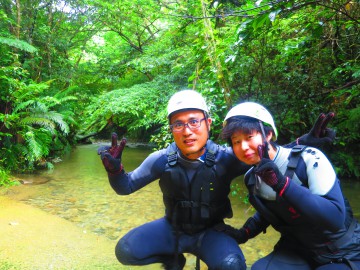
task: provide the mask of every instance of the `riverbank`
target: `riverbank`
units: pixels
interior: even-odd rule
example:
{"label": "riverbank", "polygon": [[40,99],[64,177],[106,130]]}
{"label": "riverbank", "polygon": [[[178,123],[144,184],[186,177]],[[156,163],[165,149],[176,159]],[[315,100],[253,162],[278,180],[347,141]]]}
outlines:
{"label": "riverbank", "polygon": [[[34,207],[0,196],[0,265],[0,270],[48,270],[52,269],[57,270],[86,270],[139,269],[157,270],[162,269],[159,264],[143,267],[136,267],[122,266],[116,259],[114,253],[114,248],[117,241],[112,241],[104,237],[83,230],[67,220],[61,218],[47,213]],[[189,270],[194,268],[196,263],[194,255],[185,254],[187,258],[185,269]],[[201,262],[201,270],[207,269],[205,265]]]}
{"label": "riverbank", "polygon": [[121,269],[114,255],[114,249],[115,243],[106,238],[85,231],[66,220],[49,214],[31,206],[11,200],[5,197],[0,197],[0,237],[1,241],[0,250],[0,269],[17,269],[21,270],[46,269]]}
{"label": "riverbank", "polygon": [[[161,269],[160,264],[141,267],[135,267],[123,266],[117,262],[114,253],[114,248],[118,239],[131,229],[163,215],[162,198],[157,180],[130,196],[116,196],[109,184],[101,162],[96,153],[97,145],[85,145],[77,147],[69,156],[64,157],[63,162],[58,163],[54,170],[33,175],[20,175],[18,179],[25,184],[0,189],[0,229],[0,270],[57,269],[61,270],[106,269]],[[269,230],[266,235],[261,235],[246,245],[242,246],[243,251],[249,265],[259,257],[267,254],[277,237]],[[124,166],[130,171],[139,164],[150,151],[127,148],[123,156]],[[228,221],[233,227],[243,223],[251,213],[251,210],[237,199],[231,198],[234,210],[234,218]],[[187,260],[184,270],[194,269],[196,264],[196,258],[189,254],[185,254]],[[201,270],[207,270],[206,266],[201,262]]]}
{"label": "riverbank", "polygon": [[[144,269],[144,267],[135,267],[123,266],[115,259],[114,250],[117,240],[112,241],[103,236],[100,236],[90,232],[85,231],[71,222],[57,216],[49,214],[41,210],[23,203],[15,201],[0,195],[0,270],[48,270],[52,269],[61,270],[87,270],[104,269],[108,270],[117,269]],[[195,257],[187,254],[187,266],[183,269],[194,269],[195,263]],[[157,270],[162,269],[159,263],[151,266],[146,266],[146,269]],[[206,268],[203,264],[200,269],[205,270]]]}

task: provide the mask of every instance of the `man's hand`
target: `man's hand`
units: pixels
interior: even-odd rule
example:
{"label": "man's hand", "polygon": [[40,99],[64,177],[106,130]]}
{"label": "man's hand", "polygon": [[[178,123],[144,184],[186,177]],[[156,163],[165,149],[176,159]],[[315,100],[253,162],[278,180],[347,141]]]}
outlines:
{"label": "man's hand", "polygon": [[276,192],[278,192],[281,196],[284,191],[288,183],[288,179],[280,172],[276,164],[271,160],[267,158],[262,158],[263,153],[262,155],[263,149],[261,145],[258,148],[259,155],[261,159],[260,163],[255,167],[254,171],[255,175],[259,176],[260,178]]}
{"label": "man's hand", "polygon": [[118,174],[122,172],[123,168],[123,167],[121,163],[121,156],[126,144],[126,140],[124,137],[121,141],[119,146],[117,143],[117,135],[116,133],[112,133],[112,142],[111,146],[102,146],[98,148],[98,153],[101,157],[102,162],[107,172],[111,174]]}
{"label": "man's hand", "polygon": [[327,128],[328,123],[334,118],[335,114],[331,112],[326,115],[323,113],[320,114],[317,120],[312,128],[309,133],[306,134],[297,139],[297,144],[298,144],[311,146],[322,149],[326,146],[331,145],[335,139],[335,132],[333,129]]}

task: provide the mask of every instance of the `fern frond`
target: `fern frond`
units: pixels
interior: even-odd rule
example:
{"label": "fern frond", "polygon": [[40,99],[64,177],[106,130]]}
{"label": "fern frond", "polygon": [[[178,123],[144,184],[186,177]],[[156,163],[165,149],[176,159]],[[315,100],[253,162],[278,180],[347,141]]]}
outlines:
{"label": "fern frond", "polygon": [[14,113],[18,113],[16,112],[24,110],[35,103],[37,102],[34,100],[27,100],[29,101],[22,102],[16,105],[16,107],[14,107],[13,112]]}
{"label": "fern frond", "polygon": [[67,96],[69,97],[64,97],[60,99],[60,103],[64,104],[63,103],[65,102],[70,101],[76,101],[79,99],[77,97],[73,96]]}
{"label": "fern frond", "polygon": [[0,37],[0,44],[5,44],[9,46],[14,47],[21,50],[26,51],[30,53],[33,53],[37,51],[37,48],[24,41],[18,39],[14,39],[10,38]]}
{"label": "fern frond", "polygon": [[29,116],[24,118],[20,121],[21,126],[22,125],[27,125],[32,126],[37,125],[44,128],[50,130],[53,134],[55,131],[56,126],[54,122],[48,119],[43,117]]}
{"label": "fern frond", "polygon": [[46,115],[45,117],[53,122],[57,125],[58,125],[60,129],[63,133],[68,134],[70,129],[68,125],[64,120],[64,118],[62,114],[54,111],[49,111]]}
{"label": "fern frond", "polygon": [[42,158],[47,156],[49,153],[52,140],[52,134],[47,130],[42,128],[38,129],[33,129],[31,128],[25,133],[24,137],[28,150],[26,155],[26,159],[30,162],[34,162],[37,161]]}
{"label": "fern frond", "polygon": [[42,150],[41,145],[37,142],[35,138],[35,134],[31,131],[27,131],[25,135],[25,141],[29,151],[27,155],[26,154],[26,159],[31,162],[33,162],[42,157]]}

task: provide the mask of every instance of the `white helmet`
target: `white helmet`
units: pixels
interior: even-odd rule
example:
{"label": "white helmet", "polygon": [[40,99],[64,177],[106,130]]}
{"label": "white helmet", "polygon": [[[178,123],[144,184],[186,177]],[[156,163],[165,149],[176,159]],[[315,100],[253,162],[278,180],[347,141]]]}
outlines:
{"label": "white helmet", "polygon": [[274,141],[278,135],[278,133],[272,116],[268,110],[266,108],[259,104],[254,102],[245,102],[237,105],[232,108],[227,114],[224,120],[224,126],[226,125],[226,121],[230,118],[236,116],[244,116],[251,117],[257,119],[261,121],[266,125],[270,125],[275,133],[275,137],[272,137]]}
{"label": "white helmet", "polygon": [[174,94],[170,99],[168,103],[167,109],[168,113],[168,117],[174,112],[186,109],[196,109],[209,113],[209,111],[204,98],[203,98],[201,94],[193,90],[183,90]]}

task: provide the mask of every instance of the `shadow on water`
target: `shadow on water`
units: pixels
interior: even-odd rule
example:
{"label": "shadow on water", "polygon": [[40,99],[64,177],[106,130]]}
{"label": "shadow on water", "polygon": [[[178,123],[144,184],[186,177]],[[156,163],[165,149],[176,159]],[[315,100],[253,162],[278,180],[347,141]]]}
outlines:
{"label": "shadow on water", "polygon": [[[96,152],[98,144],[79,146],[61,162],[56,164],[55,169],[49,172],[44,172],[39,175],[21,176],[25,184],[7,189],[5,195],[11,198],[39,208],[51,214],[59,216],[74,223],[85,231],[91,231],[104,236],[112,240],[118,239],[132,228],[163,216],[164,212],[158,180],[129,196],[118,196],[111,188],[108,182],[106,173]],[[264,256],[271,251],[278,238],[278,234],[270,228],[266,234],[262,234],[241,246],[248,262],[252,263],[257,259]],[[238,195],[245,197],[245,193],[240,192],[237,196],[231,198],[235,217],[226,221],[237,228],[241,225],[254,213],[252,208],[242,202]],[[130,148],[126,147],[123,156],[123,163],[126,171],[130,171],[137,167],[152,150],[142,148]],[[360,188],[359,183],[353,183],[343,182],[344,191],[353,207],[356,216],[359,217],[360,203],[357,198]],[[245,190],[240,178],[233,181],[240,189]]]}

